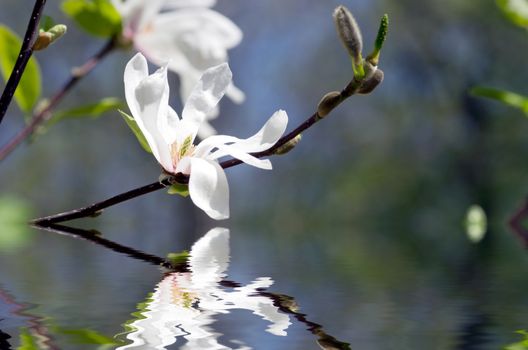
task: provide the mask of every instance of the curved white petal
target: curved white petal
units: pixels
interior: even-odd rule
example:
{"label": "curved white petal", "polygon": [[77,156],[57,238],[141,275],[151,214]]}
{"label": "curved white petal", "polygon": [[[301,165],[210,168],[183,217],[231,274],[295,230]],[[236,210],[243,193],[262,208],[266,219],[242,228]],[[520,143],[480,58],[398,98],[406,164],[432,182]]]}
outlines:
{"label": "curved white petal", "polygon": [[288,118],[285,111],[279,110],[272,115],[272,116],[256,134],[247,139],[240,139],[232,136],[222,135],[217,135],[209,137],[201,142],[196,146],[194,155],[197,157],[202,157],[213,160],[229,155],[242,161],[250,165],[264,169],[271,169],[271,163],[267,160],[262,160],[252,156],[248,153],[259,152],[268,149],[274,145],[280,138],[283,134],[287,126]]}
{"label": "curved white petal", "polygon": [[232,83],[228,86],[228,88],[226,92],[226,96],[234,102],[234,103],[239,104],[243,103],[245,100],[245,96],[244,92],[237,87]]}
{"label": "curved white petal", "polygon": [[158,161],[167,171],[172,172],[173,168],[169,145],[165,140],[159,129],[158,120],[161,116],[168,116],[168,110],[169,88],[167,80],[167,73],[166,68],[161,68],[152,75],[148,75],[148,66],[145,58],[140,54],[136,54],[126,65],[124,76],[125,94],[126,100],[133,117],[142,133],[145,137],[154,155]]}
{"label": "curved white petal", "polygon": [[169,8],[173,8],[194,7],[211,7],[215,5],[216,4],[216,0],[166,0],[165,3],[164,7]]}
{"label": "curved white petal", "polygon": [[190,252],[189,265],[191,270],[193,286],[195,288],[205,288],[214,286],[225,277],[224,272],[227,270],[229,262],[229,230],[224,228],[217,227],[212,229],[208,232],[193,245]]}
{"label": "curved white petal", "polygon": [[182,114],[182,121],[189,125],[190,129],[194,131],[193,135],[193,139],[197,132],[201,123],[205,120],[207,115],[218,103],[225,93],[227,86],[231,83],[232,74],[227,63],[224,63],[210,68],[205,71],[197,84],[191,93],[185,104]]}
{"label": "curved white petal", "polygon": [[[244,141],[232,136],[222,135],[214,135],[205,139],[196,146],[194,156],[205,158],[211,160],[215,160],[220,157],[229,155],[244,162],[249,165],[268,170],[272,168],[270,160],[264,159],[260,159],[251,155],[243,149],[238,147],[238,142]],[[213,153],[210,152],[216,149]]]}
{"label": "curved white petal", "polygon": [[216,134],[217,133],[216,130],[209,122],[205,121],[200,125],[200,127],[197,134],[198,137],[203,140],[207,138]]}
{"label": "curved white petal", "polygon": [[256,152],[263,151],[270,148],[272,146],[282,137],[286,129],[288,121],[288,114],[283,110],[279,110],[273,114],[260,130],[253,136],[249,138],[237,143],[237,146],[247,152]]}
{"label": "curved white petal", "polygon": [[134,42],[137,48],[158,65],[171,60],[170,69],[180,74],[185,73],[190,66],[201,71],[215,65],[227,61],[227,50],[239,44],[242,38],[242,31],[226,17],[215,11],[205,8],[188,8],[159,14],[145,28],[134,36]]}
{"label": "curved white petal", "polygon": [[195,205],[207,213],[212,218],[218,220],[229,218],[229,190],[226,176],[224,171],[217,162],[193,157],[191,160],[191,170],[189,182],[189,190],[190,196]]}

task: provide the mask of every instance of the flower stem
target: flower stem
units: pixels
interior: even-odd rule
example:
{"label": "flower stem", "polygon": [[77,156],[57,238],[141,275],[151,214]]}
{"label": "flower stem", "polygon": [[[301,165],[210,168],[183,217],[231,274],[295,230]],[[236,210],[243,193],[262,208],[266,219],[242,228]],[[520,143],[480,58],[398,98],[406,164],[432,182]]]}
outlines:
{"label": "flower stem", "polygon": [[11,102],[28,62],[32,55],[33,51],[32,47],[36,37],[40,20],[46,1],[47,0],[36,0],[20,51],[10,76],[7,82],[4,90],[0,98],[0,123],[1,123]]}
{"label": "flower stem", "polygon": [[[180,173],[167,177],[162,180],[122,193],[100,202],[81,208],[58,214],[36,219],[30,223],[37,226],[46,226],[76,219],[99,215],[104,209],[131,199],[168,187],[175,183],[187,184],[189,179],[188,175]],[[277,149],[296,137],[300,134],[314,125],[323,118],[316,112],[291,132],[279,139],[273,146],[266,150],[260,152],[252,153],[253,156],[260,158],[273,155]],[[342,101],[354,94],[358,91],[361,85],[361,81],[354,80],[341,91]],[[225,169],[244,163],[237,159],[230,159],[220,163],[220,166]]]}
{"label": "flower stem", "polygon": [[92,71],[103,58],[116,48],[116,40],[111,38],[96,54],[86,61],[83,65],[72,70],[70,78],[54,96],[50,100],[47,105],[35,114],[27,125],[5,145],[0,150],[0,161],[6,158],[17,146],[34,132],[37,128],[40,125],[52,117],[52,111],[61,101],[70,90],[84,77]]}

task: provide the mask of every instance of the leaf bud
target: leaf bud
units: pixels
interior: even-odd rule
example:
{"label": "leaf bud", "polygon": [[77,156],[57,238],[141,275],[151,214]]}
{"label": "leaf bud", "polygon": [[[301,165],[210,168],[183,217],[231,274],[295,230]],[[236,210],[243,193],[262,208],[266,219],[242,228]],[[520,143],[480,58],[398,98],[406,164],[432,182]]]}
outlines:
{"label": "leaf bud", "polygon": [[336,107],[343,101],[343,97],[339,91],[333,91],[326,94],[320,101],[317,108],[317,114],[320,118],[324,118],[326,116]]}
{"label": "leaf bud", "polygon": [[386,39],[388,32],[389,19],[386,13],[382,18],[380,22],[380,26],[379,27],[377,36],[374,45],[374,51],[367,57],[367,61],[376,66],[378,65],[380,52]]}
{"label": "leaf bud", "polygon": [[361,32],[357,23],[351,12],[344,6],[340,5],[335,9],[333,14],[334,20],[338,34],[345,48],[348,52],[351,59],[355,77],[360,78],[364,75],[363,66],[362,49],[363,45]]}
{"label": "leaf bud", "polygon": [[383,71],[381,69],[377,69],[372,75],[370,78],[363,82],[358,91],[358,93],[363,94],[368,94],[370,93],[383,81],[384,75]]}
{"label": "leaf bud", "polygon": [[302,134],[297,134],[294,138],[290,140],[286,143],[278,148],[274,153],[274,154],[279,155],[283,155],[289,152],[294,148],[295,148],[302,138]]}
{"label": "leaf bud", "polygon": [[46,31],[40,31],[36,40],[33,46],[33,51],[37,51],[45,49],[51,44],[57,40],[66,33],[67,29],[66,25],[58,24]]}

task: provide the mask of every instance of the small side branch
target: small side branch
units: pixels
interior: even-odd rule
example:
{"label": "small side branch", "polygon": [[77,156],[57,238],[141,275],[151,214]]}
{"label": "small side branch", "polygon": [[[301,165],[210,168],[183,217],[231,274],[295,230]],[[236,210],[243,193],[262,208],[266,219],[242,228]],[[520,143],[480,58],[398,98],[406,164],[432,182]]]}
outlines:
{"label": "small side branch", "polygon": [[33,51],[32,47],[36,37],[40,20],[46,1],[47,0],[36,0],[26,32],[23,41],[20,52],[4,90],[0,99],[0,123],[1,123],[11,102],[27,64],[32,55]]}
{"label": "small side branch", "polygon": [[31,135],[37,128],[37,127],[51,118],[53,109],[58,105],[69,91],[84,77],[92,71],[103,58],[107,56],[110,52],[116,48],[116,39],[111,39],[106,43],[104,47],[81,66],[73,69],[70,78],[54,96],[50,100],[47,105],[35,114],[33,116],[29,124],[25,127],[6,144],[0,149],[0,161],[6,158],[17,146]]}

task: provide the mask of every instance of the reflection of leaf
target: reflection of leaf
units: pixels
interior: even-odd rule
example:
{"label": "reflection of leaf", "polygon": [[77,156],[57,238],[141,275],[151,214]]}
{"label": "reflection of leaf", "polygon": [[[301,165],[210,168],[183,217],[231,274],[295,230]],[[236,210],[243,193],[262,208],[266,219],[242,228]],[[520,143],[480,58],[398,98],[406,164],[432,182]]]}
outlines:
{"label": "reflection of leaf", "polygon": [[138,329],[132,325],[137,320],[146,319],[144,313],[148,311],[149,304],[153,301],[153,293],[149,293],[144,301],[137,304],[136,307],[137,311],[131,313],[132,319],[128,320],[124,323],[122,325],[125,331],[117,334],[113,337],[118,339],[123,337],[127,334],[137,330]]}
{"label": "reflection of leaf", "polygon": [[125,121],[129,127],[133,132],[140,144],[144,150],[150,153],[152,153],[152,152],[148,143],[145,137],[142,132],[139,128],[136,121],[135,122],[134,118],[121,110],[119,110],[120,113]]}
{"label": "reflection of leaf", "polygon": [[80,118],[89,117],[95,118],[100,116],[105,113],[111,111],[116,110],[123,107],[123,104],[121,100],[116,98],[104,98],[97,102],[79,107],[73,108],[68,110],[55,112],[53,116],[49,121],[47,125],[48,127],[56,123],[61,120],[66,119]]}
{"label": "reflection of leaf", "polygon": [[22,247],[31,239],[33,230],[32,232],[27,223],[32,216],[32,211],[29,205],[24,201],[18,198],[11,196],[2,196],[0,199],[0,250],[5,251],[12,251]]}
{"label": "reflection of leaf", "polygon": [[501,102],[507,105],[517,108],[521,110],[528,116],[528,98],[526,97],[509,91],[484,87],[475,87],[470,91],[474,96],[490,98]]}
{"label": "reflection of leaf", "polygon": [[521,341],[517,343],[512,344],[505,347],[504,346],[504,350],[528,350],[528,332],[524,331],[519,331],[516,333],[518,333],[524,336],[524,339]]}
{"label": "reflection of leaf", "polygon": [[87,32],[95,36],[102,37],[110,37],[120,32],[121,30],[121,16],[109,0],[67,0],[63,2],[62,7],[63,12],[73,19],[79,26]]}
{"label": "reflection of leaf", "polygon": [[[31,112],[39,97],[41,92],[41,81],[40,70],[36,60],[32,57],[28,62],[18,86],[15,92],[14,98],[19,107],[23,112],[27,113]],[[6,82],[8,80],[19,54],[20,49],[22,45],[21,39],[7,27],[0,25],[0,72]]]}
{"label": "reflection of leaf", "polygon": [[167,254],[167,260],[169,260],[173,266],[179,265],[187,263],[188,259],[189,259],[190,255],[188,251],[183,251],[179,253],[171,253]]}
{"label": "reflection of leaf", "polygon": [[516,25],[526,28],[528,28],[528,0],[496,0],[497,4],[502,11],[511,22]]}
{"label": "reflection of leaf", "polygon": [[55,327],[55,332],[59,334],[63,334],[69,336],[73,343],[80,344],[88,344],[107,345],[102,348],[111,348],[115,345],[119,345],[123,343],[122,342],[99,333],[93,330],[87,329],[68,329],[59,327]]}
{"label": "reflection of leaf", "polygon": [[28,329],[24,327],[20,329],[20,346],[16,349],[19,350],[40,350],[38,343],[34,336],[30,333]]}

